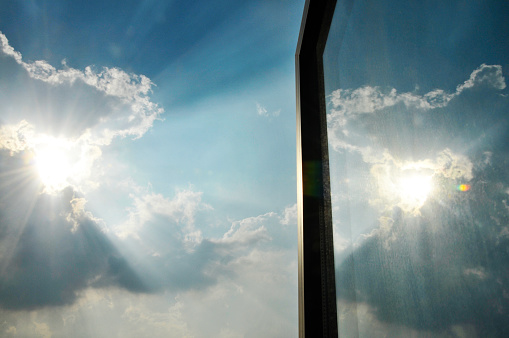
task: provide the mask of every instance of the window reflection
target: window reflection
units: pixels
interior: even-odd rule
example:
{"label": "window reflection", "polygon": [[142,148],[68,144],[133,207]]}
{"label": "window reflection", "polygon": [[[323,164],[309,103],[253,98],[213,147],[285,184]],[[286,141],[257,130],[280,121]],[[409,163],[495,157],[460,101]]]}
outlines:
{"label": "window reflection", "polygon": [[324,55],[324,60],[334,233],[339,333],[343,336],[509,336],[509,160],[508,129],[509,93],[507,85],[509,27],[504,19],[509,13],[509,6],[495,2],[448,2],[444,4],[411,4],[401,1],[338,1]]}

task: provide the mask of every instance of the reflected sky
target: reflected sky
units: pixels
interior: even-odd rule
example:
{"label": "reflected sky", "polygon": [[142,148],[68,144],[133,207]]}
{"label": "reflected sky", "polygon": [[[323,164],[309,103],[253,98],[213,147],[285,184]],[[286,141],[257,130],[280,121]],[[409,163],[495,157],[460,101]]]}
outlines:
{"label": "reflected sky", "polygon": [[509,296],[508,243],[509,223],[508,126],[509,96],[507,87],[509,27],[505,18],[509,12],[507,4],[496,2],[459,1],[419,4],[396,1],[339,1],[324,54],[324,58],[334,231],[339,331],[345,336],[504,336],[508,334]]}

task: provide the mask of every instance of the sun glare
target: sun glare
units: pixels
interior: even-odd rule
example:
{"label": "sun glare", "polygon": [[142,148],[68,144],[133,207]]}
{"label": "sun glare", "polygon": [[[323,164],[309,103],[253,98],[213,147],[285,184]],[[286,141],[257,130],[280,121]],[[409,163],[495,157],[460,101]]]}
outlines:
{"label": "sun glare", "polygon": [[67,185],[68,178],[70,177],[72,168],[70,161],[70,156],[68,148],[66,146],[66,142],[62,140],[52,140],[40,145],[35,149],[35,156],[34,158],[36,167],[40,178],[47,191],[54,191],[62,189]]}
{"label": "sun glare", "polygon": [[428,197],[432,189],[432,176],[430,176],[419,174],[413,174],[409,175],[406,175],[400,178],[397,185],[398,192],[402,201],[406,204],[416,207],[422,206]]}

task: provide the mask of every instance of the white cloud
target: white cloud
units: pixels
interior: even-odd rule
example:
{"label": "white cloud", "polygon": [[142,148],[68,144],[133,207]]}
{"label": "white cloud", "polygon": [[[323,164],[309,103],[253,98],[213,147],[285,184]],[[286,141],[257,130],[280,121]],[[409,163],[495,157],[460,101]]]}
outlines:
{"label": "white cloud", "polygon": [[254,217],[247,218],[240,221],[233,222],[231,227],[220,240],[214,240],[218,243],[223,243],[240,245],[244,245],[257,242],[261,240],[269,240],[270,238],[267,233],[266,227],[263,224],[270,218],[271,218],[277,215],[272,212],[266,214]]}
{"label": "white cloud", "polygon": [[487,65],[483,63],[482,65],[472,72],[469,79],[465,81],[462,85],[458,85],[456,92],[457,96],[464,90],[476,86],[485,85],[500,90],[505,89],[506,87],[505,79],[502,74],[502,66],[498,65]]}
{"label": "white cloud", "polygon": [[59,190],[69,185],[83,192],[96,188],[99,184],[100,174],[105,171],[101,164],[102,147],[109,145],[116,137],[128,137],[139,138],[151,128],[155,120],[159,119],[164,110],[150,99],[151,89],[154,85],[150,79],[144,75],[130,74],[120,69],[104,67],[97,71],[90,66],[82,70],[69,67],[64,59],[61,69],[57,69],[45,61],[41,60],[26,62],[20,53],[10,46],[7,37],[0,32],[0,53],[4,54],[2,61],[5,67],[14,67],[16,76],[12,78],[1,78],[0,82],[7,82],[5,97],[0,113],[2,113],[3,123],[0,127],[0,149],[8,149],[12,154],[25,151],[35,154],[50,143],[64,144],[69,157],[70,170],[54,189]]}
{"label": "white cloud", "polygon": [[[35,126],[22,119],[19,123],[12,125],[4,125],[0,126],[0,149],[4,149],[9,151],[11,156],[15,154],[24,152],[27,159],[27,168],[31,168],[34,173],[33,179],[36,179],[37,163],[29,160],[37,157],[37,155],[45,149],[58,147],[67,162],[68,168],[63,172],[62,168],[46,168],[57,172],[59,176],[59,183],[45,187],[45,192],[52,193],[59,191],[70,185],[75,189],[83,192],[97,187],[99,183],[92,180],[93,169],[96,162],[101,157],[102,153],[101,148],[97,145],[89,143],[86,135],[77,139],[58,138],[48,135],[35,132]],[[48,163],[49,167],[54,163]]]}
{"label": "white cloud", "polygon": [[182,302],[179,301],[163,311],[159,311],[156,309],[152,309],[145,304],[132,304],[125,309],[121,318],[129,322],[128,326],[132,327],[129,334],[131,337],[142,336],[150,332],[150,337],[192,337],[194,336],[188,327],[181,313]]}
{"label": "white cloud", "polygon": [[268,113],[266,108],[262,106],[258,103],[256,103],[257,111],[258,115],[264,116],[268,116]]}
{"label": "white cloud", "polygon": [[[283,235],[293,228],[281,227],[281,221],[287,218],[291,223],[290,212],[296,207],[291,207],[279,213],[272,212],[231,222],[229,229],[222,234],[211,235],[207,223],[212,207],[202,201],[202,193],[187,189],[177,191],[173,198],[168,198],[152,192],[142,191],[140,196],[131,193],[133,203],[126,221],[115,227],[115,232],[120,238],[117,245],[129,247],[135,252],[134,256],[142,258],[147,266],[154,265],[152,271],[165,275],[159,266],[164,265],[171,269],[182,270],[179,275],[200,279],[201,273],[205,276],[203,288],[231,269],[229,264],[235,259],[242,257],[260,246],[269,247],[274,240],[270,233],[275,235],[278,239],[288,237]],[[171,289],[174,282],[170,279],[161,282]],[[136,246],[130,245],[134,239]],[[201,224],[196,226],[197,218]],[[203,230],[209,235],[204,237]],[[168,277],[159,276],[164,279]]]}
{"label": "white cloud", "polygon": [[[58,277],[47,274],[44,284],[50,285],[57,278],[57,283],[65,289],[68,276],[74,285],[65,291],[73,295],[58,308],[43,303],[37,322],[40,334],[52,333],[56,336],[68,336],[85,326],[90,337],[101,331],[128,337],[150,332],[152,336],[219,336],[227,334],[269,336],[295,335],[296,324],[296,261],[295,248],[283,248],[273,239],[277,237],[291,238],[294,228],[280,225],[294,223],[293,206],[280,213],[274,212],[226,223],[224,229],[209,229],[206,214],[213,208],[203,201],[202,193],[189,189],[178,190],[172,198],[138,186],[132,187],[131,204],[124,222],[108,230],[100,228],[102,222],[87,210],[85,198],[78,194],[67,196],[55,218],[66,231],[62,244],[54,248],[62,261],[68,258],[74,268],[74,256],[93,267],[83,276],[58,269]],[[83,121],[78,113],[71,117],[65,109],[59,109],[56,120],[71,120],[77,126],[72,133],[59,137],[69,143],[75,158],[73,165],[82,169],[69,180],[75,188],[92,179],[101,163],[102,149],[117,137],[141,137],[163,111],[149,97],[153,83],[143,75],[129,74],[117,68],[95,69],[89,66],[83,70],[71,68],[64,61],[59,70],[45,61],[28,62],[10,46],[5,36],[0,33],[1,53],[26,76],[22,81],[31,81],[36,87],[58,92],[54,97],[61,97],[79,87],[87,94],[87,101],[100,101],[92,119]],[[13,105],[16,117],[0,126],[0,147],[18,156],[23,152],[31,152],[46,139],[54,136],[40,124],[46,117]],[[24,311],[23,304],[17,304],[19,311],[7,328],[30,323],[30,318],[21,319],[30,311]],[[21,268],[27,276],[34,276],[35,262]],[[37,252],[43,256],[45,246],[35,237]],[[33,324],[29,332],[17,330],[19,335],[34,335],[36,328]],[[22,292],[24,285],[17,285],[12,293]],[[279,111],[267,113],[269,117],[278,115]],[[38,210],[44,210],[44,203],[39,203]],[[233,322],[228,322],[232,311],[234,315]],[[42,257],[43,262],[52,261],[47,257]],[[87,253],[96,260],[87,260]],[[57,200],[59,196],[52,196],[50,201]],[[27,252],[34,249],[27,244]],[[152,295],[143,292],[157,292]]]}
{"label": "white cloud", "polygon": [[4,149],[9,150],[11,154],[20,152],[30,147],[27,138],[29,139],[33,137],[34,132],[33,130],[33,126],[24,120],[21,120],[18,124],[14,125],[0,125],[0,149]]}
{"label": "white cloud", "polygon": [[283,214],[280,221],[282,225],[297,225],[297,204],[295,203],[294,205],[286,207],[283,212]]}
{"label": "white cloud", "polygon": [[[229,275],[223,275],[217,284],[205,292],[181,294],[179,298],[183,305],[181,311],[184,318],[197,337],[222,337],[226,333],[235,333],[237,337],[294,337],[297,333],[297,299],[296,295],[297,283],[296,273],[297,268],[294,251],[283,251],[273,246],[263,250],[252,248],[244,254],[237,257],[228,264],[229,269],[236,273]],[[204,322],[203,318],[209,319]]]}
{"label": "white cloud", "polygon": [[158,217],[163,217],[174,223],[178,224],[179,228],[179,236],[192,243],[196,244],[201,241],[201,231],[196,229],[195,224],[195,217],[198,212],[213,209],[210,205],[202,202],[202,193],[194,191],[190,189],[177,190],[173,199],[171,199],[135,185],[134,190],[138,192],[129,195],[133,200],[133,206],[128,209],[128,219],[116,228],[117,235],[121,237],[132,236],[138,239],[138,234],[141,228]]}
{"label": "white cloud", "polygon": [[[496,93],[506,88],[501,66],[483,64],[470,74],[469,78],[451,91],[436,89],[420,95],[417,88],[413,93],[400,93],[393,89],[366,86],[361,88],[334,91],[329,98],[331,111],[328,117],[330,155],[334,204],[334,229],[335,243],[344,249],[335,251],[342,254],[338,260],[338,279],[350,280],[350,260],[340,258],[353,258],[359,271],[368,271],[358,281],[355,296],[357,303],[347,304],[351,293],[346,292],[338,305],[338,313],[343,329],[353,329],[343,334],[373,336],[379,324],[386,325],[389,311],[382,309],[394,299],[377,298],[384,292],[372,292],[370,278],[375,274],[369,257],[375,252],[381,263],[379,278],[388,275],[386,262],[393,262],[396,257],[404,257],[407,263],[410,254],[414,271],[422,258],[413,248],[424,240],[420,233],[433,234],[432,248],[436,251],[449,250],[463,268],[447,274],[447,279],[439,279],[434,290],[445,290],[444,294],[450,293],[450,287],[458,278],[474,284],[495,285],[497,268],[487,271],[485,267],[472,266],[469,254],[473,247],[469,241],[461,241],[451,252],[447,234],[457,232],[459,226],[465,232],[482,233],[493,240],[493,247],[502,248],[509,232],[503,225],[503,216],[508,204],[499,194],[507,188],[500,180],[496,150],[504,136],[497,131],[507,101]],[[448,332],[417,332],[423,336],[430,335],[468,332],[475,337],[475,325],[469,328],[450,327],[452,321],[444,320]],[[403,310],[402,323],[408,328],[400,336],[413,336],[408,327],[422,329],[422,324],[408,323]],[[497,208],[495,213],[484,210],[487,202]],[[355,316],[355,325],[349,326],[350,315]],[[476,318],[477,314],[468,312],[464,317]],[[479,230],[477,219],[482,219],[483,227]],[[404,329],[395,326],[386,331]],[[399,270],[395,268],[393,276],[398,276]],[[340,236],[352,239],[350,243]],[[489,186],[496,186],[497,193]],[[446,305],[454,309],[455,304]],[[436,260],[440,264],[440,254]]]}
{"label": "white cloud", "polygon": [[[370,201],[371,204],[377,206],[383,210],[392,210],[396,205],[404,211],[411,214],[418,215],[423,204],[428,196],[420,196],[413,199],[400,192],[401,188],[398,184],[398,180],[410,174],[414,174],[423,175],[430,178],[429,184],[433,185],[433,179],[437,177],[441,177],[449,179],[453,182],[459,180],[465,183],[473,179],[473,164],[466,156],[456,153],[446,148],[437,154],[434,159],[426,159],[418,161],[400,161],[387,154],[385,162],[380,163],[376,163],[371,166],[370,173],[373,180],[373,185],[376,189],[377,193]],[[417,186],[413,189],[420,189]],[[429,193],[432,195],[433,191]]]}
{"label": "white cloud", "polygon": [[14,50],[14,48],[9,45],[8,40],[6,36],[0,32],[0,43],[2,48],[2,52],[6,55],[13,57],[16,61],[16,62],[20,63],[22,62],[22,58],[21,53],[18,52]]}
{"label": "white cloud", "polygon": [[51,338],[53,335],[47,323],[42,322],[38,322],[34,320],[33,321],[32,323],[35,327],[35,332],[40,336],[44,338]]}
{"label": "white cloud", "polygon": [[[228,269],[235,272],[219,276],[218,282],[204,290],[167,291],[154,294],[134,294],[114,288],[90,288],[82,291],[80,299],[73,304],[59,309],[44,308],[37,311],[37,322],[44,322],[53,335],[59,337],[67,337],[78,331],[87,336],[107,336],[140,337],[149,333],[151,337],[212,337],[223,338],[227,333],[237,337],[294,337],[297,333],[297,276],[296,253],[292,250],[283,251],[274,247],[262,250],[249,247],[246,253],[237,256],[228,262]],[[34,336],[35,327],[31,323],[29,311],[19,311],[14,314],[0,310],[6,330],[9,326],[17,325],[23,329],[17,331],[20,336]]]}
{"label": "white cloud", "polygon": [[87,201],[85,198],[77,197],[73,197],[70,201],[70,206],[71,206],[70,210],[65,217],[66,221],[74,225],[72,226],[71,232],[75,233],[80,225],[81,222],[85,219],[92,221],[98,226],[102,226],[101,230],[106,232],[103,222],[100,218],[95,217],[90,211],[85,208]]}
{"label": "white cloud", "polygon": [[[462,155],[453,153],[450,149],[444,149],[439,155],[435,163],[430,163],[430,169],[434,169],[436,173],[440,174],[445,177],[453,180],[460,179],[464,180],[469,181],[473,178],[473,172],[472,174],[473,165],[467,156]],[[407,164],[408,167],[411,164]]]}
{"label": "white cloud", "polygon": [[266,117],[276,117],[280,115],[281,109],[274,111],[271,113],[270,114],[266,108],[267,107],[262,106],[260,103],[256,102],[256,107],[258,115]]}
{"label": "white cloud", "polygon": [[11,335],[15,335],[17,334],[17,330],[15,326],[9,326],[5,332],[6,334]]}
{"label": "white cloud", "polygon": [[91,141],[101,144],[109,144],[114,137],[123,137],[128,136],[141,137],[152,125],[155,120],[163,113],[163,109],[156,104],[150,101],[149,94],[153,85],[152,81],[145,75],[129,74],[120,69],[104,67],[100,71],[96,71],[90,66],[86,67],[83,71],[69,67],[63,61],[63,69],[57,69],[42,59],[31,62],[23,61],[22,55],[9,45],[7,37],[0,32],[0,39],[1,49],[4,54],[13,58],[19,65],[23,67],[31,78],[39,80],[54,86],[61,85],[73,85],[78,80],[110,97],[117,98],[130,109],[119,114],[114,114],[106,118],[109,113],[104,114],[103,120],[99,125],[92,129],[92,133],[96,138]]}
{"label": "white cloud", "polygon": [[155,290],[181,291],[192,290],[203,292],[217,286],[222,281],[232,278],[239,274],[239,266],[235,263],[257,250],[285,252],[289,250],[287,242],[294,228],[281,226],[285,211],[278,213],[272,212],[231,222],[230,227],[224,233],[218,232],[218,224],[209,224],[212,208],[202,201],[202,193],[189,189],[177,191],[174,197],[170,198],[142,189],[133,189],[137,191],[131,194],[133,203],[126,221],[115,227],[114,233],[119,237],[115,242],[121,253],[128,258],[137,273],[150,283]]}
{"label": "white cloud", "polygon": [[479,335],[474,325],[468,323],[461,323],[453,325],[442,331],[427,330],[423,328],[415,328],[392,321],[382,320],[376,316],[380,310],[368,303],[359,301],[355,302],[343,299],[337,299],[339,336],[348,337],[381,337],[385,336],[396,337],[404,337],[423,338],[430,337],[445,338],[450,336],[468,338],[473,338]]}
{"label": "white cloud", "polygon": [[506,88],[505,79],[502,75],[502,67],[499,65],[489,65],[483,64],[472,72],[469,79],[462,84],[457,86],[456,91],[450,94],[441,89],[435,89],[423,95],[416,94],[411,92],[399,93],[394,87],[388,90],[384,90],[379,87],[366,86],[355,89],[338,89],[332,92],[329,98],[332,108],[328,117],[329,128],[335,129],[339,127],[345,126],[348,120],[353,118],[359,114],[367,114],[374,113],[399,104],[404,104],[407,108],[411,108],[423,110],[428,110],[445,107],[453,99],[462,93],[464,90],[483,85],[499,90]]}
{"label": "white cloud", "polygon": [[330,99],[333,107],[328,115],[329,124],[333,126],[344,126],[348,120],[359,114],[367,114],[376,112],[403,103],[406,107],[427,110],[446,106],[449,101],[454,97],[454,94],[448,94],[441,90],[434,90],[422,96],[411,92],[399,93],[393,88],[387,91],[382,90],[379,87],[366,86],[356,89],[338,89],[332,92]]}
{"label": "white cloud", "polygon": [[482,280],[487,278],[486,272],[484,268],[483,267],[479,267],[477,268],[467,268],[463,270],[463,274],[466,276],[472,276]]}
{"label": "white cloud", "polygon": [[339,229],[340,227],[339,220],[335,220],[335,222],[333,222],[333,231],[334,251],[336,256],[335,261],[336,259],[336,265],[339,265],[341,263],[338,259],[340,254],[344,255],[345,254],[345,250],[349,248],[351,244],[351,240],[341,235]]}

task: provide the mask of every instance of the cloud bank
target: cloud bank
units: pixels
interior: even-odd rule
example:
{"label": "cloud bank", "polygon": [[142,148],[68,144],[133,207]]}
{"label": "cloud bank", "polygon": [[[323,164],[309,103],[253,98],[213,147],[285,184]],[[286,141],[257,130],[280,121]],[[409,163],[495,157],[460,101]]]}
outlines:
{"label": "cloud bank", "polygon": [[[6,36],[0,32],[0,47],[4,57],[10,58],[25,71],[29,79],[20,74],[23,83],[12,83],[16,85],[24,84],[26,88],[36,87],[35,93],[25,93],[29,95],[36,94],[42,101],[45,94],[53,102],[44,102],[51,107],[43,107],[44,109],[53,108],[62,108],[66,111],[48,112],[41,112],[46,119],[54,114],[67,121],[65,126],[82,133],[88,130],[92,136],[90,141],[99,144],[109,144],[114,137],[123,137],[127,136],[140,137],[150,128],[155,120],[163,113],[163,109],[150,100],[149,94],[153,85],[152,81],[144,75],[129,74],[120,69],[104,67],[98,71],[89,66],[82,70],[75,69],[62,62],[63,69],[57,69],[43,60],[28,62],[24,61],[21,54],[10,45]],[[24,117],[27,121],[39,127],[37,122],[41,122],[33,117],[31,112],[18,109],[17,113]],[[73,111],[77,103],[84,104],[91,109],[87,109],[85,114]],[[31,110],[42,109],[35,104]],[[25,106],[18,107],[14,106],[9,109],[25,108]],[[39,80],[39,83],[28,80],[30,79]],[[51,87],[44,87],[43,83]],[[65,94],[71,94],[70,98]]]}
{"label": "cloud bank", "polygon": [[114,227],[108,226],[87,209],[86,199],[78,192],[69,187],[57,193],[51,194],[42,192],[33,167],[25,161],[26,152],[22,151],[11,155],[6,149],[0,151],[0,177],[4,178],[0,187],[0,295],[0,307],[13,310],[29,310],[74,304],[87,289],[122,289],[134,294],[201,291],[216,287],[221,281],[242,278],[246,264],[262,264],[265,260],[264,255],[276,255],[281,249],[275,250],[272,244],[272,236],[288,238],[289,225],[295,218],[291,210],[284,210],[281,214],[271,213],[232,222],[230,228],[225,230],[222,236],[204,236],[200,229],[207,228],[203,216],[211,211],[212,207],[202,201],[202,194],[190,189],[178,190],[172,199],[145,189],[134,189],[131,195],[132,205],[128,210],[125,221]]}

